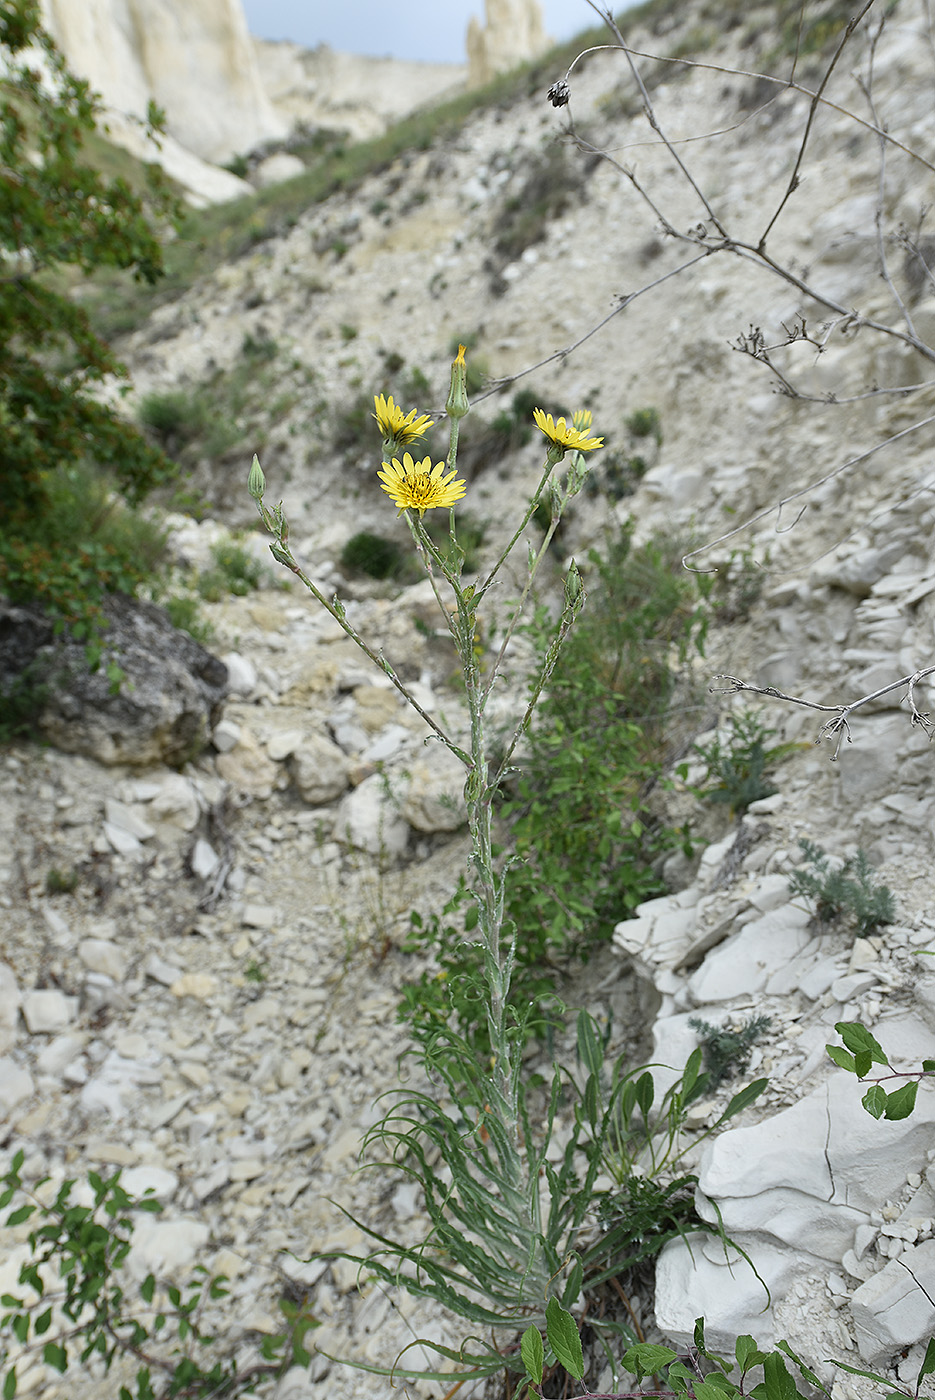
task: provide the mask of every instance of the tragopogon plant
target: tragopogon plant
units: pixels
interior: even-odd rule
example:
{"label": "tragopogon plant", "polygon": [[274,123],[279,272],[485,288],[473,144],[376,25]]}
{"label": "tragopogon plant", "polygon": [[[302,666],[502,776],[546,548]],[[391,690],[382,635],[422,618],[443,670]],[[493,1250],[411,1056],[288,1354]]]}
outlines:
{"label": "tragopogon plant", "polygon": [[[438,1235],[446,1218],[457,1224],[444,1230],[445,1262],[433,1271],[426,1248],[414,1253],[385,1239],[380,1254],[396,1258],[389,1272],[415,1292],[432,1294],[473,1322],[516,1328],[516,1317],[540,1316],[553,1289],[571,1303],[580,1289],[581,1268],[570,1267],[570,1293],[565,1281],[568,1202],[578,1201],[570,1217],[580,1214],[580,1186],[571,1167],[559,1174],[546,1166],[545,1151],[558,1099],[557,1079],[542,1130],[533,1132],[521,1072],[522,1038],[508,1004],[515,949],[505,922],[503,876],[493,856],[492,817],[498,789],[585,598],[574,561],[565,576],[562,609],[524,709],[507,738],[491,743],[486,724],[487,706],[504,657],[567,504],[585,483],[587,454],[603,446],[603,439],[591,435],[591,413],[582,410],[569,421],[535,409],[533,416],[547,443],[540,479],[502,553],[484,577],[468,585],[463,578],[465,553],[458,541],[455,505],[466,495],[466,482],[456,474],[460,422],[469,410],[463,345],[452,365],[448,399],[449,447],[446,461],[416,460],[410,450],[433,424],[427,415],[403,411],[391,397],[376,396],[374,416],[382,437],[383,459],[375,480],[403,515],[460,660],[469,719],[469,736],[454,735],[423,709],[387,658],[356,631],[338,597],[327,598],[294,558],[282,505],[271,509],[264,504],[265,478],[255,457],[248,484],[265,525],[275,537],[273,556],[292,571],[421,716],[434,737],[462,761],[471,845],[469,890],[476,906],[490,1054],[489,1066],[479,1066],[474,1051],[447,1026],[440,1026],[435,1044],[424,1047],[425,1058],[452,1088],[451,1055],[462,1057],[457,1113],[447,1114],[415,1095],[393,1108],[372,1135],[421,1180]],[[526,580],[496,654],[482,671],[476,649],[479,610],[542,501],[550,505],[551,521],[539,547],[530,549]],[[449,511],[449,538],[443,550],[426,528],[425,513],[437,509]],[[451,1187],[439,1188],[425,1158],[437,1147],[454,1175]],[[475,1368],[500,1369],[504,1358],[485,1347],[470,1357]],[[551,1207],[540,1198],[540,1173],[546,1170],[554,1192]]]}

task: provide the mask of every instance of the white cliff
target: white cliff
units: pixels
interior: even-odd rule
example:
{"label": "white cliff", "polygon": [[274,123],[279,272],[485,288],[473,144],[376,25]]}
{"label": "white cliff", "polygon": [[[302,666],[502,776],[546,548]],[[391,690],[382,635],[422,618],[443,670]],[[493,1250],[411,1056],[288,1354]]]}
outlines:
{"label": "white cliff", "polygon": [[545,33],[541,8],[537,0],[485,0],[485,23],[483,28],[474,16],[470,19],[466,39],[469,68],[469,87],[481,86],[499,73],[507,71],[525,61],[536,57],[547,49],[551,42]]}
{"label": "white cliff", "polygon": [[110,110],[141,118],[151,101],[164,110],[168,135],[200,159],[216,163],[286,133],[286,124],[275,112],[263,86],[240,0],[96,0],[42,0],[44,20],[73,71],[90,82]]}

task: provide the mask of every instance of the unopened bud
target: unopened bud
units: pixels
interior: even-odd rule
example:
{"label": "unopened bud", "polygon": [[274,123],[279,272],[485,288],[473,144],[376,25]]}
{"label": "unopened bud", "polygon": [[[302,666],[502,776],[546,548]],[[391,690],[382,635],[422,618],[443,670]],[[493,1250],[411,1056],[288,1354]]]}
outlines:
{"label": "unopened bud", "polygon": [[575,560],[572,559],[565,581],[564,590],[564,614],[567,620],[574,621],[584,602],[585,595],[580,575]]}
{"label": "unopened bud", "polygon": [[265,477],[256,454],[254,454],[249,475],[248,486],[249,493],[257,502],[261,501],[265,490]]}
{"label": "unopened bud", "polygon": [[449,417],[455,419],[463,418],[468,412],[470,407],[466,387],[467,374],[464,357],[465,351],[465,345],[459,345],[458,354],[451,367],[450,391],[446,405],[446,411]]}

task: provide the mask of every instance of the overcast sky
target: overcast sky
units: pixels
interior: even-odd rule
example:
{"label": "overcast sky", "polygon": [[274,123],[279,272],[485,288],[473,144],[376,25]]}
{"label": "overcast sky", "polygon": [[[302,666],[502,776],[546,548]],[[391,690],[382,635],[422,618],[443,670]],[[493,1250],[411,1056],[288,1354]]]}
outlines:
{"label": "overcast sky", "polygon": [[[372,55],[457,63],[466,61],[464,41],[468,21],[472,13],[483,21],[485,0],[242,0],[250,31],[259,38],[290,39],[311,48],[324,41],[334,49]],[[555,40],[563,40],[599,21],[586,0],[541,0],[547,34]]]}

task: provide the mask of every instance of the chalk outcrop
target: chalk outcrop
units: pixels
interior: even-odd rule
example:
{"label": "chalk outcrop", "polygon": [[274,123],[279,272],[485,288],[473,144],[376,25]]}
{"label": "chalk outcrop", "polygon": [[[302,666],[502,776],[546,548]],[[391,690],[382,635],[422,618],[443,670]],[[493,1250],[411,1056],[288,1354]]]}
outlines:
{"label": "chalk outcrop", "polygon": [[397,58],[365,56],[334,51],[326,43],[309,50],[289,41],[253,40],[260,79],[280,120],[290,127],[298,123],[348,132],[355,141],[379,136],[390,124],[417,108],[462,89],[468,72],[464,65],[417,62]]}
{"label": "chalk outcrop", "polygon": [[536,57],[547,49],[551,41],[546,37],[541,9],[538,0],[485,0],[485,25],[481,25],[474,15],[470,20],[466,38],[469,68],[468,82],[470,87],[481,86],[499,73],[507,71],[525,61]]}
{"label": "chalk outcrop", "polygon": [[209,162],[222,162],[265,141],[284,136],[285,130],[263,88],[240,0],[104,0],[86,0],[78,6],[70,0],[43,0],[44,18],[73,71],[88,79],[111,109],[142,118],[150,100],[165,111],[168,134],[194,154]]}

